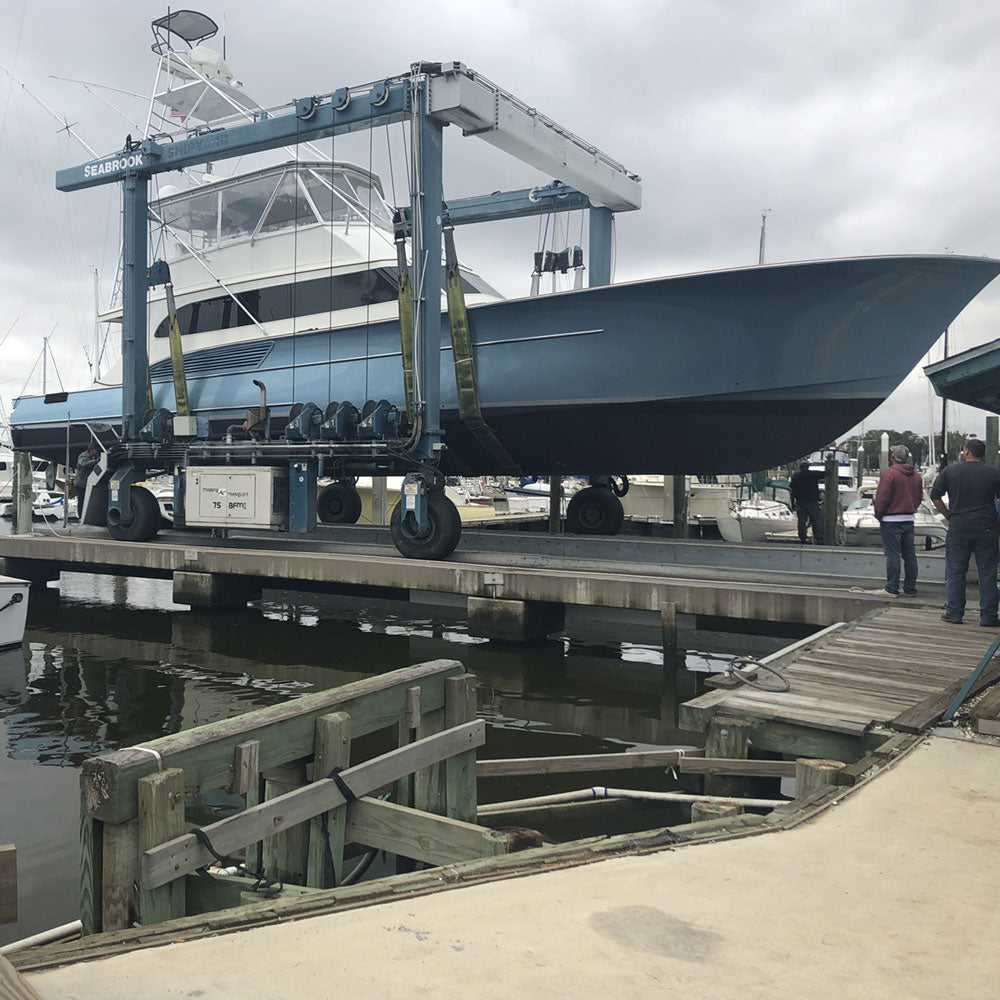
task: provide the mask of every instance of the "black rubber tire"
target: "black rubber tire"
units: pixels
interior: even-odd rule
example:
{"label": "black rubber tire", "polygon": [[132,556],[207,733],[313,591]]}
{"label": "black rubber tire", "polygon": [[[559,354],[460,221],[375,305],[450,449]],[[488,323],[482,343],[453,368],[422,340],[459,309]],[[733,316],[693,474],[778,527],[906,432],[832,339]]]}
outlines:
{"label": "black rubber tire", "polygon": [[320,492],[317,499],[317,517],[324,523],[355,524],[359,519],[362,508],[362,500],[356,488],[351,484],[342,481],[338,481],[324,487]]}
{"label": "black rubber tire", "polygon": [[587,487],[574,494],[568,504],[566,518],[566,528],[569,533],[591,535],[616,535],[620,530],[624,521],[624,510],[620,500],[608,487]]}
{"label": "black rubber tire", "polygon": [[161,523],[161,514],[158,502],[150,491],[142,487],[132,486],[130,494],[131,519],[128,525],[117,525],[107,524],[107,530],[113,539],[135,542],[148,541],[156,535]]}
{"label": "black rubber tire", "polygon": [[400,553],[409,558],[436,560],[447,558],[454,550],[461,536],[461,519],[456,507],[443,491],[432,491],[427,496],[428,513],[431,529],[425,538],[414,538],[405,528],[402,516],[404,503],[402,498],[393,509],[390,520],[390,532],[393,542]]}

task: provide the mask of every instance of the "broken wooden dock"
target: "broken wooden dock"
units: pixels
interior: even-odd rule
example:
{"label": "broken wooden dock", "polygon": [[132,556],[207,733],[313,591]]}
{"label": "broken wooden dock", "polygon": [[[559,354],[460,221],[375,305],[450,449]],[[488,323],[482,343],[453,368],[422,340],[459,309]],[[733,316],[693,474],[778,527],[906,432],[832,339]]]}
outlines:
{"label": "broken wooden dock", "polygon": [[[680,705],[680,725],[694,731],[705,731],[715,716],[749,721],[753,746],[758,749],[852,760],[897,733],[919,733],[939,718],[996,638],[996,632],[969,624],[960,627],[941,621],[933,611],[895,607],[875,610],[850,623],[834,625],[761,661],[764,665],[776,668],[790,682],[788,691],[763,690],[729,677],[719,679],[719,688]],[[1000,677],[1000,660],[994,658],[981,674],[971,694]],[[767,686],[778,679],[766,670],[760,670],[755,682]]]}

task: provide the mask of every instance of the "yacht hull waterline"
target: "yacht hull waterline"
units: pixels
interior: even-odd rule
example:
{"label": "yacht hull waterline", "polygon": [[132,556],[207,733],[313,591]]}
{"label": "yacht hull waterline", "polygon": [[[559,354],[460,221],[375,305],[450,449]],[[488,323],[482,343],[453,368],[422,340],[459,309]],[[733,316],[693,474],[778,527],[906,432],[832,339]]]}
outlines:
{"label": "yacht hull waterline", "polygon": [[[646,280],[470,306],[469,317],[484,416],[521,469],[535,473],[725,473],[772,467],[824,446],[865,417],[893,391],[962,309],[1000,272],[1000,260],[942,255],[858,258],[753,267]],[[274,434],[280,433],[292,403],[381,399],[403,406],[399,323],[385,321],[267,338],[254,329],[247,339],[260,349],[235,355],[232,343],[186,355],[189,394],[194,412],[207,419],[213,436],[220,436],[257,401],[253,378],[266,383]],[[65,460],[67,419],[120,425],[121,388],[108,387],[69,393],[68,399],[46,404],[43,397],[23,397],[14,403],[10,425],[15,447],[54,461]],[[501,471],[458,419],[447,318],[442,316],[442,425],[447,436],[442,471],[483,474]],[[154,370],[154,406],[174,409],[172,382]],[[86,430],[71,430],[71,450],[84,446]]]}

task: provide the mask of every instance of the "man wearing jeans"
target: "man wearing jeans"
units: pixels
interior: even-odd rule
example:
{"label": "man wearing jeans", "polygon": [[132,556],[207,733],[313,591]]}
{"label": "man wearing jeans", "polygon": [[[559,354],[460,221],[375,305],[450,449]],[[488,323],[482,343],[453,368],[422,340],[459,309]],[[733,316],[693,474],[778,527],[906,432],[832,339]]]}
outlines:
{"label": "man wearing jeans", "polygon": [[889,450],[890,464],[881,474],[874,501],[874,515],[879,523],[886,560],[886,583],[884,591],[878,593],[898,598],[900,585],[900,564],[902,559],[904,573],[903,590],[907,596],[915,595],[918,567],[914,541],[914,515],[923,498],[923,483],[911,462],[910,454],[905,445],[896,445]]}
{"label": "man wearing jeans", "polygon": [[[966,601],[966,575],[971,554],[975,556],[979,580],[980,625],[993,628],[999,626],[997,575],[1000,552],[998,541],[997,499],[1000,495],[1000,469],[984,463],[985,443],[978,439],[969,439],[963,450],[964,461],[947,465],[935,480],[930,495],[932,502],[948,521],[948,533],[946,543],[946,605],[942,620],[954,624],[962,624]],[[947,507],[941,499],[946,493],[949,501]]]}

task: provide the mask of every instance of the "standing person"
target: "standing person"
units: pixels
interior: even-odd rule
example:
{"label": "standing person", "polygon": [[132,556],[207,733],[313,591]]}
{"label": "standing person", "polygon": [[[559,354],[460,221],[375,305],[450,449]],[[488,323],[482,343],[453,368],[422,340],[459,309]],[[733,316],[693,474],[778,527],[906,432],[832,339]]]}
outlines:
{"label": "standing person", "polygon": [[908,597],[916,594],[918,566],[914,542],[914,516],[923,498],[923,484],[912,463],[909,451],[905,445],[896,445],[889,449],[889,466],[881,473],[874,501],[874,515],[879,523],[886,561],[886,586],[879,594],[899,597],[901,558],[904,572],[903,591]]}
{"label": "standing person", "polygon": [[[979,610],[981,627],[995,627],[999,626],[997,573],[1000,556],[996,502],[1000,494],[1000,470],[984,463],[985,443],[974,438],[967,441],[963,450],[963,461],[947,465],[936,478],[930,493],[931,500],[948,521],[948,532],[946,542],[946,605],[942,620],[954,624],[962,624],[966,601],[966,575],[971,554],[975,555],[979,581]],[[941,499],[946,493],[948,497],[947,507]]]}
{"label": "standing person", "polygon": [[810,470],[808,462],[800,463],[799,471],[792,475],[789,485],[793,508],[797,512],[799,540],[803,544],[807,544],[807,520],[812,523],[814,544],[823,545],[823,522],[820,504],[819,484],[825,477],[825,470]]}
{"label": "standing person", "polygon": [[85,499],[87,481],[91,471],[98,461],[99,455],[99,449],[96,443],[92,441],[87,448],[78,456],[74,480],[76,490],[77,508],[77,517],[83,519],[83,507]]}

